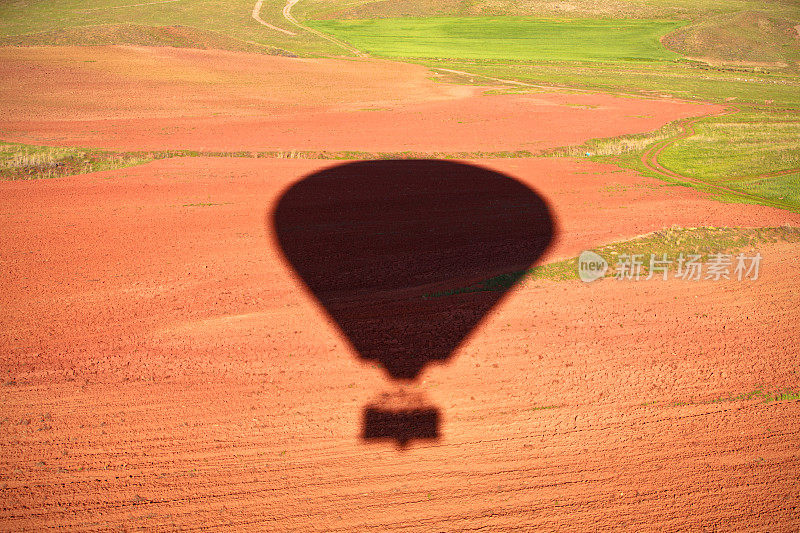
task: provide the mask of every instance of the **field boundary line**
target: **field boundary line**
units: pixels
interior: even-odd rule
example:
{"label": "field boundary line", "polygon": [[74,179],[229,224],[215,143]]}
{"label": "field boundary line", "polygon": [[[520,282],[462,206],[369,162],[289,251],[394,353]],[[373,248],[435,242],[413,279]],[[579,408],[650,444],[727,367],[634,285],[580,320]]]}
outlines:
{"label": "field boundary line", "polygon": [[[593,94],[600,94],[627,97],[650,100],[658,99],[653,95],[637,93],[627,93],[622,91],[587,88],[559,85],[541,85],[509,79],[497,78],[486,75],[434,66],[422,64],[431,70],[445,72],[458,75],[481,78],[496,82],[524,87],[543,89],[553,91],[566,91]],[[673,101],[695,104],[701,104],[705,102],[670,96],[669,99]]]}
{"label": "field boundary line", "polygon": [[[260,24],[273,30],[281,32],[294,37],[296,33],[289,30],[278,27],[268,23],[261,18],[260,13],[264,0],[257,0],[254,6],[252,13],[252,18]],[[172,1],[178,1],[176,0],[169,0]]]}
{"label": "field boundary line", "polygon": [[[367,54],[331,36],[309,27],[302,24],[291,14],[291,10],[300,0],[287,0],[287,2],[283,9],[283,17],[292,24],[303,30],[326,40],[358,56],[365,57]],[[260,2],[264,0],[259,0]]]}
{"label": "field boundary line", "polygon": [[[520,86],[555,90],[561,87],[557,87],[533,84],[519,81],[492,77],[490,76],[451,69],[439,67],[429,67],[430,69],[459,75],[474,77],[478,77],[502,83]],[[565,87],[564,89],[586,92],[598,92],[585,89],[574,89]]]}

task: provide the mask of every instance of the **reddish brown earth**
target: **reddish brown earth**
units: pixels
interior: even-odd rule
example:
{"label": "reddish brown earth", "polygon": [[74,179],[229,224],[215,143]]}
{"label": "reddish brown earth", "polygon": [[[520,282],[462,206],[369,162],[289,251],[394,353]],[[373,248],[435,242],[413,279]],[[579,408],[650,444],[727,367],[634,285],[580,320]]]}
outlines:
{"label": "reddish brown earth", "polygon": [[253,56],[228,52],[175,49],[104,48],[45,48],[0,49],[0,98],[7,104],[0,118],[0,138],[32,144],[63,145],[124,150],[188,149],[195,150],[224,150],[443,151],[538,151],[595,138],[654,130],[667,122],[722,110],[719,106],[664,100],[648,100],[597,94],[544,93],[523,95],[484,94],[487,88],[446,85],[430,81],[430,72],[419,66],[374,61],[314,60]]}
{"label": "reddish brown earth", "polygon": [[[527,282],[510,293],[445,364],[426,368],[416,389],[442,412],[440,439],[415,442],[402,451],[385,442],[366,443],[360,438],[362,408],[391,386],[375,366],[361,361],[284,264],[265,223],[281,192],[302,177],[332,164],[321,161],[182,157],[122,170],[51,180],[0,183],[0,294],[0,529],[238,529],[275,531],[596,529],[793,531],[800,529],[800,410],[796,401],[763,401],[746,393],[800,388],[797,341],[799,256],[796,244],[762,244],[763,263],[758,281]],[[717,203],[698,192],[597,163],[556,158],[473,161],[523,181],[549,202],[559,233],[545,260],[575,255],[585,248],[675,225],[751,226],[800,225],[800,215],[766,207]],[[101,100],[95,117],[89,99],[78,91],[86,76],[49,103],[13,87],[6,74],[17,67],[3,58],[2,93],[18,99],[5,111],[3,124],[25,123],[26,135],[39,135],[29,120],[35,115],[61,120],[76,125],[81,117],[121,119],[126,98]],[[550,131],[532,118],[509,143],[559,143],[562,135],[588,136],[597,131],[650,129],[683,113],[708,112],[712,106],[581,96],[615,106],[617,120],[575,132]],[[392,76],[415,77],[416,67],[360,62],[318,63],[325,78],[346,64],[384,72],[364,99],[376,93],[405,120],[402,110],[456,100],[502,101],[507,97],[461,97],[456,88],[420,82],[396,91]],[[210,62],[209,69],[228,68],[218,90],[209,92],[204,80],[183,86],[187,103],[210,93],[209,110],[239,109],[260,91],[260,74],[234,62]],[[159,144],[159,128],[182,115],[180,101],[166,113],[131,84],[129,120],[141,112]],[[206,52],[164,51],[165,73],[202,67]],[[81,53],[67,50],[59,84],[80,70],[114,78],[111,66],[76,65]],[[335,107],[362,98],[356,83],[342,96],[333,88],[324,106]],[[53,64],[53,50],[16,51],[24,61]],[[121,61],[119,49],[86,51],[91,61]],[[541,104],[557,116],[600,111]],[[638,121],[617,115],[636,108],[655,117]],[[573,95],[523,96],[573,104]],[[223,149],[229,140],[208,134],[209,149]],[[145,61],[138,49],[124,49],[125,61]],[[97,134],[96,142],[115,146],[124,139]],[[65,143],[78,142],[77,127],[62,132]],[[395,122],[386,122],[381,139],[392,139]],[[252,58],[261,68],[281,59]],[[27,83],[36,88],[39,74],[34,68]],[[158,87],[175,87],[167,78]]]}
{"label": "reddish brown earth", "polygon": [[[530,282],[512,293],[445,365],[427,368],[419,387],[442,411],[441,439],[398,450],[389,444],[366,444],[359,438],[361,407],[389,386],[378,368],[362,364],[286,268],[265,224],[265,216],[286,186],[326,164],[310,161],[193,158],[166,160],[135,168],[64,179],[0,183],[3,235],[2,380],[2,524],[9,529],[53,527],[153,528],[230,526],[253,530],[368,529],[578,528],[791,530],[798,528],[800,416],[796,402],[714,401],[757,389],[781,390],[798,385],[796,281],[800,267],[795,245],[765,246],[761,280],[753,282]],[[478,161],[526,182],[550,203],[561,234],[549,257],[572,255],[587,247],[669,226],[799,224],[800,216],[765,207],[719,204],[694,192],[603,165],[564,159]]]}

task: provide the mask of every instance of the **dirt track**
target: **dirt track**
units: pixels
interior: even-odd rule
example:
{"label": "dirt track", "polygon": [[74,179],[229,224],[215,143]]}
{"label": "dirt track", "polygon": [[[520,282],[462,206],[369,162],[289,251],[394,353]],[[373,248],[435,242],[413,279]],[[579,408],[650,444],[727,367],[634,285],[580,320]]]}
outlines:
{"label": "dirt track", "polygon": [[[287,269],[264,221],[282,191],[295,181],[331,163],[317,161],[190,158],[165,160],[134,168],[61,179],[0,183],[0,258],[4,270],[0,316],[2,432],[0,436],[0,528],[11,530],[56,528],[312,530],[473,530],[586,529],[791,531],[799,528],[800,416],[797,403],[734,398],[755,390],[778,391],[798,387],[797,284],[800,268],[796,245],[764,245],[761,278],[754,282],[530,282],[513,291],[445,364],[425,369],[419,387],[442,411],[441,439],[398,450],[387,443],[367,444],[359,437],[362,407],[389,386],[378,368],[362,362]],[[717,203],[691,189],[676,187],[606,165],[560,158],[474,162],[522,180],[550,203],[559,234],[546,259],[571,256],[589,247],[670,226],[769,226],[800,223],[800,215],[765,207]]]}
{"label": "dirt track", "polygon": [[[762,204],[785,209],[792,207],[788,204],[777,200],[767,199],[761,196],[732,188],[724,185],[714,184],[689,176],[681,174],[665,167],[659,162],[658,157],[668,148],[680,140],[695,135],[694,124],[704,117],[694,117],[681,121],[679,124],[682,131],[675,136],[655,143],[642,154],[641,161],[648,169],[666,177],[676,179],[684,183],[696,183],[715,190],[747,199],[751,201],[755,200]],[[755,180],[791,174],[800,172],[800,167],[795,167],[748,177],[747,179]],[[715,113],[716,115],[729,114],[739,112],[738,108],[731,106]],[[732,181],[737,178],[728,178]]]}

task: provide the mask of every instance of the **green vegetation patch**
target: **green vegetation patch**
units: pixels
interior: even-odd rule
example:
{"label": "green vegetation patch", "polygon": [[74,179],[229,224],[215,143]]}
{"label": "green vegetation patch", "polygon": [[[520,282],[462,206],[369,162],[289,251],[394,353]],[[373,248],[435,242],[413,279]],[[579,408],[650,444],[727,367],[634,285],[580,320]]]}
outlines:
{"label": "green vegetation patch", "polygon": [[713,182],[729,184],[788,168],[800,168],[800,113],[790,114],[780,114],[762,110],[747,110],[735,114],[703,119],[694,126],[695,134],[670,145],[659,157],[659,161],[668,168],[682,174]]}
{"label": "green vegetation patch", "polygon": [[[350,55],[345,50],[320,37],[296,27],[284,19],[282,12],[286,0],[264,0],[258,15],[266,22],[295,33],[291,35],[262,26],[251,16],[256,0],[64,0],[57,2],[38,0],[0,1],[0,37],[19,36],[77,27],[133,24],[154,27],[178,25],[215,32],[243,42],[252,42],[272,48],[287,50],[300,55]],[[454,17],[521,16],[541,18],[605,19],[611,22],[624,19],[701,21],[711,16],[757,10],[770,17],[798,18],[796,2],[789,0],[628,0],[483,0],[302,0],[291,9],[293,14],[301,23],[313,19],[384,19],[388,17]]]}
{"label": "green vegetation patch", "polygon": [[633,153],[640,154],[654,143],[672,138],[682,131],[677,122],[672,122],[654,131],[637,134],[630,134],[609,138],[603,138],[591,139],[580,145],[556,148],[548,151],[546,155],[551,156],[566,156],[571,157],[590,156],[616,156]]}
{"label": "green vegetation patch", "polygon": [[676,402],[670,405],[676,406],[695,405],[703,405],[721,403],[749,401],[759,399],[764,403],[769,403],[779,401],[793,401],[800,400],[800,388],[791,389],[791,388],[775,391],[768,391],[763,388],[758,388],[752,391],[732,396],[718,398],[711,400],[699,402]]}
{"label": "green vegetation patch", "polygon": [[61,177],[65,176],[132,166],[141,164],[154,160],[153,154],[137,153],[121,153],[58,147],[37,146],[0,142],[0,179],[15,180],[22,180]]}
{"label": "green vegetation patch", "polygon": [[309,26],[337,37],[368,53],[387,57],[493,59],[541,61],[562,60],[599,61],[620,60],[649,61],[678,59],[679,55],[664,48],[659,41],[660,37],[682,25],[683,22],[664,20],[582,19],[542,19],[523,17],[444,17],[440,18],[410,18],[306,21]]}
{"label": "green vegetation patch", "polygon": [[748,182],[741,181],[736,183],[736,188],[745,192],[756,194],[765,198],[778,200],[796,206],[798,211],[800,211],[800,172],[785,175],[753,180]]}
{"label": "green vegetation patch", "polygon": [[[659,163],[672,171],[702,183],[665,177],[647,168],[641,159],[646,150],[656,143],[663,143],[683,132],[679,121],[668,124],[656,131],[640,134],[591,140],[581,145],[550,150],[549,155],[581,157],[585,156],[597,161],[609,162],[674,183],[679,183],[710,192],[722,201],[762,203],[800,211],[800,112],[766,107],[745,107],[740,111],[726,115],[703,118],[693,125],[694,134],[668,144],[658,157]],[[748,198],[735,193],[755,194],[760,198]],[[713,189],[716,185],[724,186],[731,191]]]}
{"label": "green vegetation patch", "polygon": [[488,15],[502,15],[552,17],[629,18],[664,18],[697,19],[702,16],[756,9],[775,14],[789,15],[797,9],[792,0],[604,0],[600,3],[596,0],[306,0],[298,5],[299,11],[307,13],[309,18],[351,19],[397,17]]}
{"label": "green vegetation patch", "polygon": [[[639,255],[644,259],[639,275],[646,278],[650,272],[649,258],[653,255],[657,260],[666,257],[673,260],[668,271],[674,271],[677,267],[677,259],[682,253],[687,259],[690,254],[700,256],[699,261],[706,262],[712,254],[726,254],[733,255],[752,249],[756,245],[766,243],[800,243],[800,227],[788,226],[763,228],[717,228],[713,227],[687,228],[675,227],[655,232],[630,240],[610,244],[591,250],[605,259],[609,266],[606,277],[613,277],[616,273],[615,265],[624,257]],[[427,294],[425,298],[441,297],[476,292],[506,290],[519,281],[530,280],[548,280],[561,281],[578,279],[578,256],[568,259],[535,267],[531,269],[499,275],[470,286]]]}

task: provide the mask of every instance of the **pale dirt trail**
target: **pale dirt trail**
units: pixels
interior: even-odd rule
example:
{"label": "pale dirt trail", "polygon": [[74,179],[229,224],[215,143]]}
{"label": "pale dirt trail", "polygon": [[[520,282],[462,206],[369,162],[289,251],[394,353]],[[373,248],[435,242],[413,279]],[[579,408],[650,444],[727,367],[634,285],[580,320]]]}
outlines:
{"label": "pale dirt trail", "polygon": [[[367,56],[357,49],[331,36],[318,31],[302,24],[292,15],[291,10],[297,4],[299,0],[288,0],[282,11],[283,17],[290,23],[302,30],[317,36],[328,41],[345,50],[357,56]],[[276,31],[292,36],[298,35],[296,33],[276,26],[268,23],[261,18],[260,13],[263,4],[263,0],[258,0],[256,3],[252,12],[252,18],[264,26]]]}
{"label": "pale dirt trail", "polygon": [[300,0],[288,0],[283,9],[283,15],[289,22],[304,30],[328,41],[352,53],[357,56],[366,56],[366,54],[348,44],[341,41],[331,36],[301,24],[296,19],[291,13],[291,10]]}
{"label": "pale dirt trail", "polygon": [[261,18],[260,13],[263,4],[263,0],[257,0],[257,1],[252,12],[252,18],[261,24],[273,30],[292,36],[296,35],[296,33],[273,25],[268,23]]}

